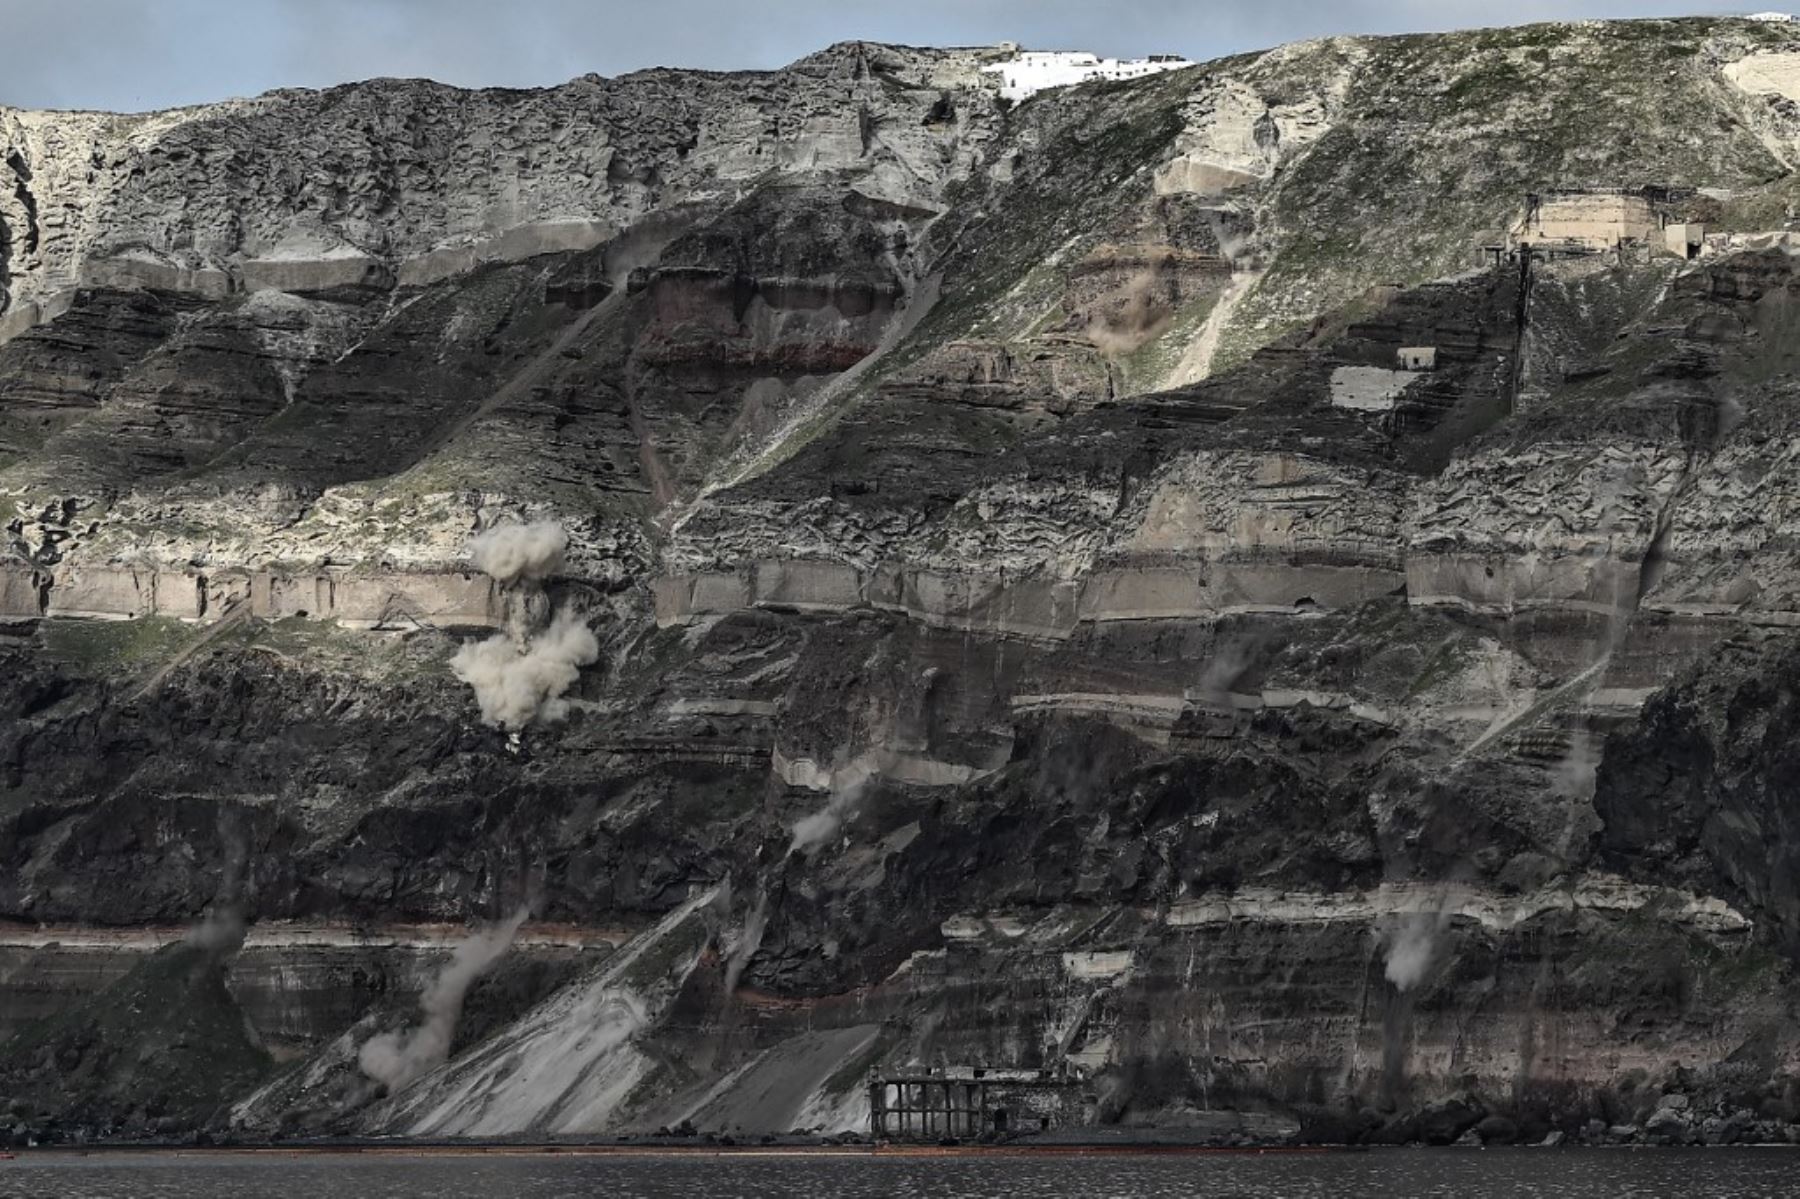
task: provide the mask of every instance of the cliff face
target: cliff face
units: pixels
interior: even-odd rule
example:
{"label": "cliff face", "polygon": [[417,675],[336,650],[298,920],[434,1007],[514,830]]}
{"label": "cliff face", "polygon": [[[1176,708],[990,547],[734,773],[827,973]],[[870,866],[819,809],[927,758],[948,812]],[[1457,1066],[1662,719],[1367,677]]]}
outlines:
{"label": "cliff face", "polygon": [[[1001,106],[978,52],[842,45],[771,74],[651,73],[514,94],[385,81],[138,117],[0,111],[0,622],[0,979],[17,1129],[478,1134],[862,1127],[870,1067],[1069,1065],[1102,1122],[1396,1140],[1568,1132],[1723,1140],[1790,1137],[1796,1055],[1789,668],[1800,607],[1793,561],[1794,258],[1800,35],[1759,22],[1688,20],[1322,42]],[[1712,232],[1695,260],[1648,247],[1486,262],[1534,192],[1646,187],[1663,214]],[[425,1069],[380,1087],[357,1064],[371,1037],[406,1027],[453,929],[525,906],[534,920]],[[565,718],[510,731],[479,722],[464,642],[543,629],[552,611],[585,619],[599,644],[573,662]],[[134,1037],[187,1050],[197,1030],[130,1025],[150,989],[219,1015],[229,1069],[91,1083]],[[571,541],[546,579],[492,579],[469,556],[472,533],[521,520],[556,520]],[[210,907],[251,922],[235,956],[157,950]],[[1432,370],[1402,370],[1402,347],[1434,350]]]}

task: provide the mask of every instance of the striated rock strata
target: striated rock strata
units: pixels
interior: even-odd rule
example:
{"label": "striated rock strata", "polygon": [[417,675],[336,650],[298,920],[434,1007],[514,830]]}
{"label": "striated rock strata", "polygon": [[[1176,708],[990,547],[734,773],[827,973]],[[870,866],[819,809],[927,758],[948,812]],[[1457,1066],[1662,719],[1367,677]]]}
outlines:
{"label": "striated rock strata", "polygon": [[[775,73],[652,72],[516,93],[387,80],[148,115],[0,112],[0,1068],[5,1136],[532,1135],[839,1132],[866,1126],[868,1071],[987,1065],[1066,1073],[1095,1122],[1197,1136],[1350,1140],[1800,1140],[1789,708],[1800,587],[1793,560],[1795,340],[1793,28],[1697,18],[1317,42],[1003,105],[980,67],[1003,52],[838,45]],[[596,635],[555,722],[491,729],[449,663],[468,638],[540,630],[553,611]],[[1507,253],[1528,192],[1642,187],[1709,236],[1692,261],[1637,242],[1584,256]],[[445,1061],[390,1094],[357,1067],[362,1044],[405,1027],[460,930],[527,907],[533,922],[470,995]],[[570,544],[541,586],[505,587],[475,569],[472,535],[527,520],[559,523]],[[249,922],[241,948],[176,941],[208,911]]]}

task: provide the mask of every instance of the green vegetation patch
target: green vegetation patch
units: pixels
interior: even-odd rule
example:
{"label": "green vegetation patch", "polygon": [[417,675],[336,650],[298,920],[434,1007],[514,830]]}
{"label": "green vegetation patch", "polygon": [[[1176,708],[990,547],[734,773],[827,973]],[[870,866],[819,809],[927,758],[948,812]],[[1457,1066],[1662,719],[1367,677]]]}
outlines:
{"label": "green vegetation patch", "polygon": [[165,663],[206,632],[206,628],[168,617],[150,616],[121,621],[63,618],[45,621],[41,634],[45,653],[51,658],[95,675],[127,674]]}
{"label": "green vegetation patch", "polygon": [[377,631],[344,628],[333,622],[302,617],[291,617],[280,620],[259,622],[248,627],[239,643],[249,652],[267,654],[287,665],[303,666],[310,671],[348,675],[389,683],[415,683],[450,679],[448,660],[456,645],[453,639],[435,630]]}
{"label": "green vegetation patch", "polygon": [[[1713,54],[1702,52],[1713,38],[1743,46],[1794,42],[1791,33],[1747,22],[1693,19],[1544,25],[1440,35],[1361,40],[1369,56],[1357,66],[1330,130],[1291,159],[1275,178],[1258,220],[1277,250],[1262,281],[1237,310],[1215,360],[1222,369],[1379,284],[1409,285],[1475,268],[1481,244],[1501,240],[1529,192],[1564,187],[1714,187],[1735,190],[1764,188],[1787,173],[1738,114]],[[1782,194],[1728,215],[1727,225],[1764,226],[1786,212],[1790,198]]]}
{"label": "green vegetation patch", "polygon": [[448,660],[456,642],[438,630],[372,631],[344,628],[330,621],[295,616],[277,621],[247,621],[222,628],[216,624],[191,624],[169,617],[149,616],[119,621],[61,618],[45,621],[40,635],[46,656],[87,675],[145,680],[190,650],[196,658],[216,654],[259,654],[307,671],[398,684],[430,682],[449,679]]}

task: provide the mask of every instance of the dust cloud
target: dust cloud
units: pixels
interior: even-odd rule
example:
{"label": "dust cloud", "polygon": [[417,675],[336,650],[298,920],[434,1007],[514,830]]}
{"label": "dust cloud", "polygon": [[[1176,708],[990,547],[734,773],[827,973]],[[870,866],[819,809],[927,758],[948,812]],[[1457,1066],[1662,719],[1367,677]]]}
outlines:
{"label": "dust cloud", "polygon": [[483,723],[515,732],[534,722],[553,722],[567,716],[569,705],[562,697],[575,682],[582,667],[593,664],[599,657],[599,641],[585,623],[565,610],[558,612],[547,629],[521,643],[504,633],[460,647],[449,664],[455,677],[474,688]]}
{"label": "dust cloud", "polygon": [[471,538],[468,548],[470,559],[477,568],[503,584],[510,584],[522,580],[539,580],[549,577],[561,569],[569,541],[567,533],[560,523],[553,521],[539,521],[525,524],[511,524],[494,527]]}
{"label": "dust cloud", "polygon": [[468,989],[510,948],[528,912],[521,908],[504,922],[464,939],[421,997],[420,1008],[424,1019],[414,1029],[385,1032],[369,1039],[359,1050],[358,1064],[365,1075],[385,1085],[391,1094],[400,1090],[446,1061]]}
{"label": "dust cloud", "polygon": [[1132,352],[1149,342],[1166,330],[1172,321],[1174,313],[1169,303],[1158,295],[1160,279],[1154,270],[1146,269],[1131,277],[1121,300],[1108,305],[1105,311],[1092,315],[1087,322],[1084,335],[1102,354],[1112,357]]}
{"label": "dust cloud", "polygon": [[870,782],[876,774],[876,765],[868,763],[858,763],[841,773],[844,777],[834,777],[830,796],[820,809],[796,822],[788,855],[799,854],[810,856],[838,837],[845,823],[853,816]]}
{"label": "dust cloud", "polygon": [[1400,992],[1409,992],[1422,981],[1434,958],[1443,921],[1442,915],[1430,913],[1412,913],[1394,923],[1387,932],[1385,976]]}
{"label": "dust cloud", "polygon": [[[552,722],[566,717],[569,705],[561,698],[579,677],[580,669],[599,660],[599,641],[585,623],[566,608],[556,613],[546,628],[534,633],[525,631],[528,621],[517,621],[512,631],[461,646],[449,662],[454,676],[474,689],[483,723],[516,732],[535,722]],[[561,568],[570,538],[556,521],[497,526],[478,535],[469,542],[468,553],[475,565],[504,586],[541,581]],[[548,606],[540,590],[530,598]]]}

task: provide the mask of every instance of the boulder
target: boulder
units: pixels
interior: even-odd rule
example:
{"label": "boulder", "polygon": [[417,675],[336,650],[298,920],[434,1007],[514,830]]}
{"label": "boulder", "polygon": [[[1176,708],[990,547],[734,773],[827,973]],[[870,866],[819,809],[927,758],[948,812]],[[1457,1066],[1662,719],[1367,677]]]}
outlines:
{"label": "boulder", "polygon": [[1643,1130],[1651,1138],[1659,1143],[1672,1144],[1684,1143],[1692,1136],[1692,1124],[1685,1112],[1674,1107],[1659,1107],[1646,1122]]}
{"label": "boulder", "polygon": [[1419,1139],[1430,1145],[1447,1145],[1456,1143],[1463,1134],[1473,1129],[1485,1117],[1483,1110],[1459,1098],[1431,1104],[1417,1116],[1417,1134]]}
{"label": "boulder", "polygon": [[1518,1141],[1519,1131],[1517,1124],[1512,1120],[1502,1115],[1490,1115],[1478,1123],[1474,1130],[1483,1144],[1493,1144],[1508,1145]]}

